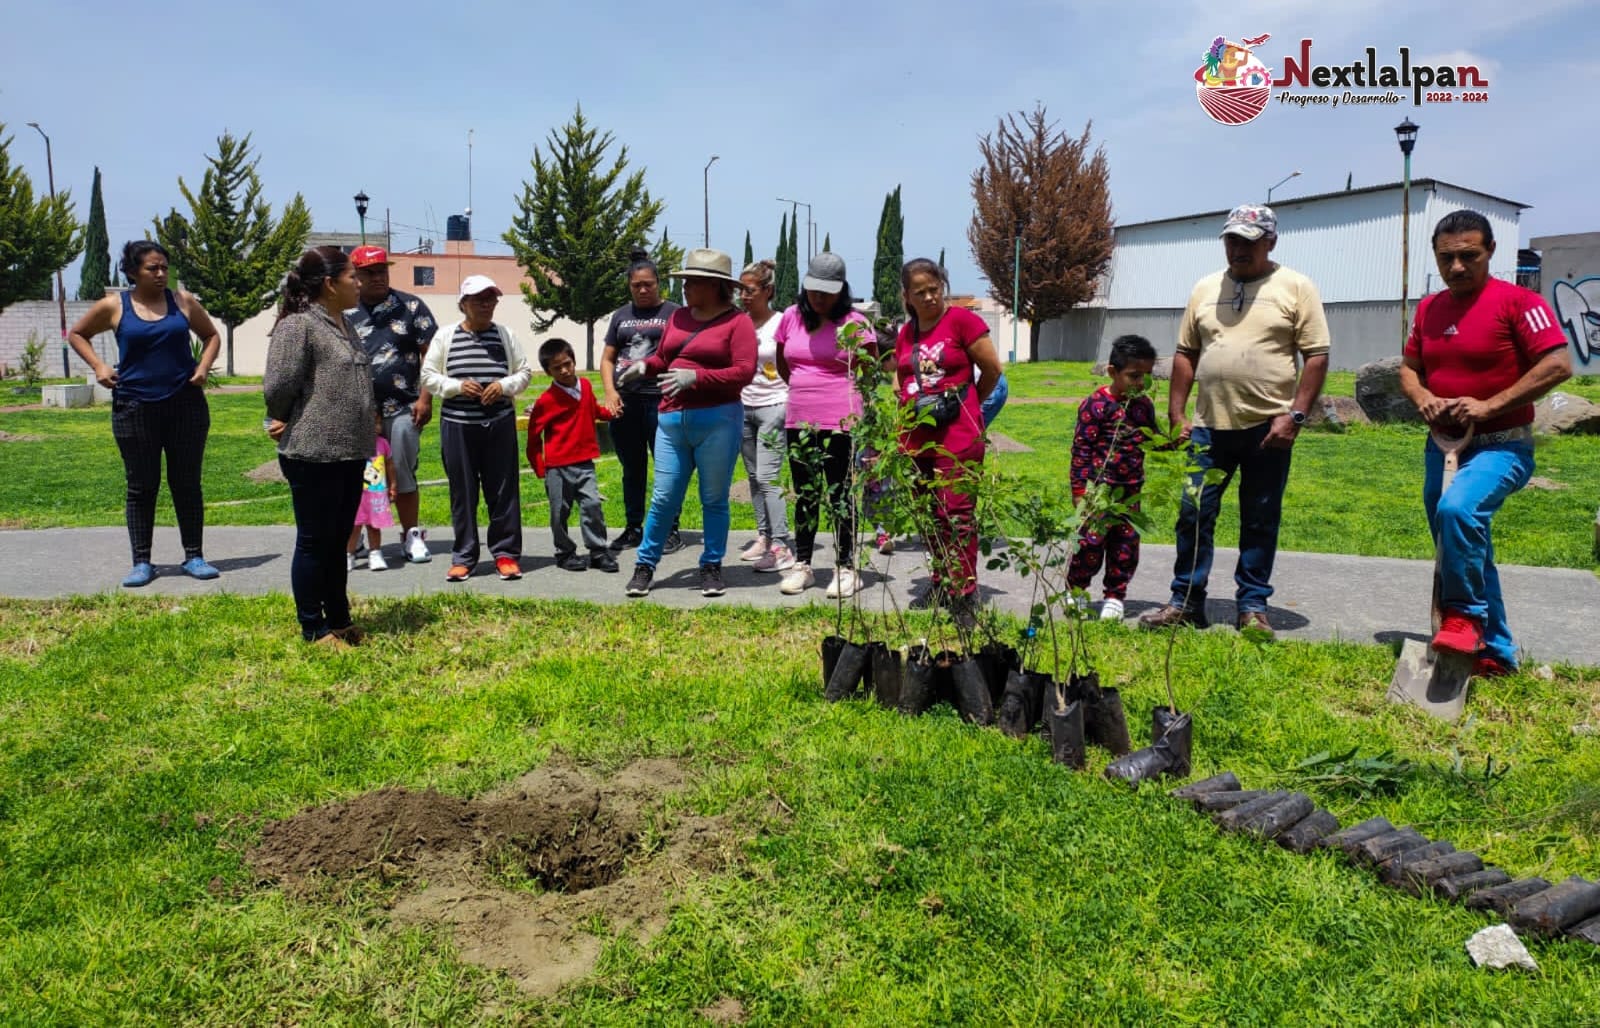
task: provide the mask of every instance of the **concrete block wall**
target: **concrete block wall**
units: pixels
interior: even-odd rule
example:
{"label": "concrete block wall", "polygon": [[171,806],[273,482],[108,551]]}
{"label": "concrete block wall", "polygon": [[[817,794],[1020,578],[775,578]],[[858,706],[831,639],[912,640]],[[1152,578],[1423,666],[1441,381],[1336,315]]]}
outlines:
{"label": "concrete block wall", "polygon": [[[21,362],[22,353],[32,332],[46,345],[41,370],[46,377],[62,377],[62,347],[65,342],[61,335],[59,307],[57,301],[22,301],[0,311],[0,365],[5,366],[7,376],[16,374]],[[116,343],[113,335],[107,331],[91,341],[102,359],[115,364]],[[67,323],[69,327],[89,309],[91,301],[68,300],[67,305]],[[80,378],[88,374],[89,367],[69,350],[70,377]]]}

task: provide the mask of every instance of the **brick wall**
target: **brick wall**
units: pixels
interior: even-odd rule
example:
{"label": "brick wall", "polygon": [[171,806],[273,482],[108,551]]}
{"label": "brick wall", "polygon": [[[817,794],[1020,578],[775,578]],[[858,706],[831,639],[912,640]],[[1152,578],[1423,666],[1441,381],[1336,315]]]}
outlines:
{"label": "brick wall", "polygon": [[[32,332],[46,345],[41,369],[44,376],[53,378],[62,376],[60,313],[57,301],[22,301],[0,310],[0,366],[4,366],[8,375],[16,374],[20,365],[22,353]],[[102,359],[114,365],[116,361],[116,343],[113,335],[107,331],[91,340]],[[67,304],[67,323],[69,327],[88,310],[93,302],[69,300]],[[80,378],[88,374],[88,366],[70,351],[70,376]]]}

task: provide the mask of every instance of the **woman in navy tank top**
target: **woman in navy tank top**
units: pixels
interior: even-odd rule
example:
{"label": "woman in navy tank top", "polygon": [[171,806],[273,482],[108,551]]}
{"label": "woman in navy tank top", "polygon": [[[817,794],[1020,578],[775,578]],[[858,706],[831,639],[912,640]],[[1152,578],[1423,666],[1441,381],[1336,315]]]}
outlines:
{"label": "woman in navy tank top", "polygon": [[[69,343],[100,384],[112,390],[112,431],[124,461],[126,477],[126,518],[132,553],[132,568],[122,585],[135,588],[152,582],[156,572],[151,560],[155,508],[160,486],[163,454],[185,558],[181,570],[200,580],[216,579],[220,572],[204,559],[202,549],[204,514],[201,473],[210,420],[203,387],[221,344],[220,335],[201,304],[192,294],[167,288],[168,254],[159,244],[144,239],[126,244],[120,267],[131,288],[97,301],[69,332]],[[115,368],[104,361],[90,340],[107,330],[115,334],[118,354]],[[191,333],[203,341],[198,360],[191,347]]]}

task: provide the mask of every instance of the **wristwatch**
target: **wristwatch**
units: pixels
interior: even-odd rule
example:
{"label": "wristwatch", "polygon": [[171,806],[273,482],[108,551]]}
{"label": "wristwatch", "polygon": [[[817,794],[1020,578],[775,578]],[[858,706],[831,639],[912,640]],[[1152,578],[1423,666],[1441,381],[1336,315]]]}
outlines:
{"label": "wristwatch", "polygon": [[1289,411],[1292,422],[1296,427],[1303,426],[1307,419],[1307,413],[1298,409]]}

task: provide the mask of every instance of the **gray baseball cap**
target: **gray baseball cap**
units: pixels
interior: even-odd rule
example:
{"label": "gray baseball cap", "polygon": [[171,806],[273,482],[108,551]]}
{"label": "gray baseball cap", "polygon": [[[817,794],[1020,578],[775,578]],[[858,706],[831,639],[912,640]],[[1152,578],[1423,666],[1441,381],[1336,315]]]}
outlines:
{"label": "gray baseball cap", "polygon": [[1234,208],[1230,213],[1220,235],[1235,235],[1253,242],[1265,236],[1276,236],[1276,216],[1270,207],[1258,204],[1245,204]]}
{"label": "gray baseball cap", "polygon": [[832,294],[838,294],[844,289],[846,277],[846,268],[844,260],[839,256],[831,252],[817,253],[810,261],[802,285],[802,289]]}

